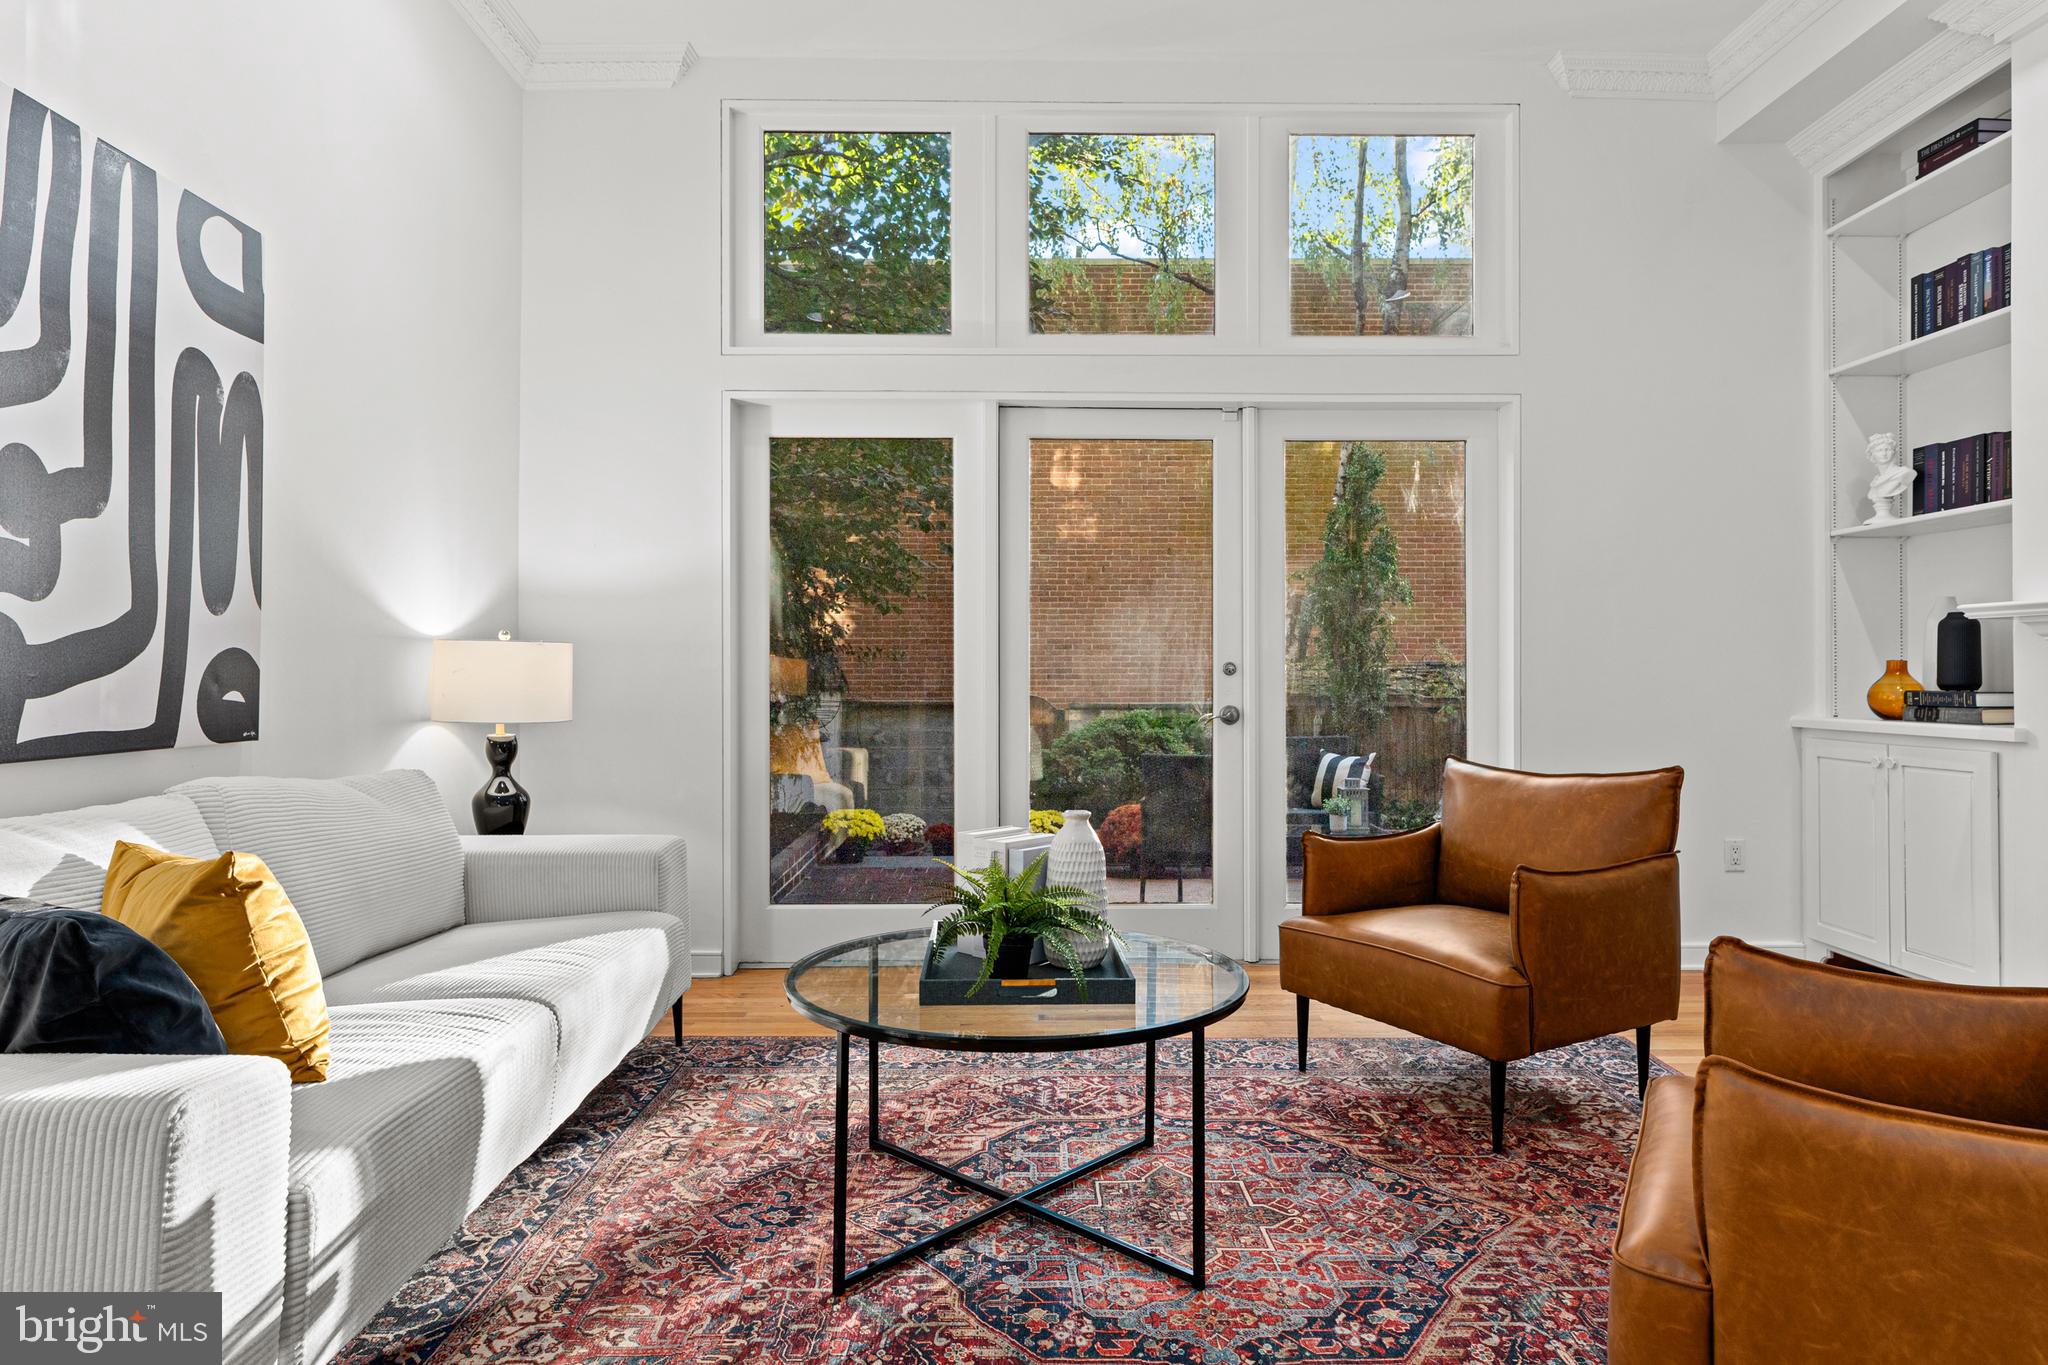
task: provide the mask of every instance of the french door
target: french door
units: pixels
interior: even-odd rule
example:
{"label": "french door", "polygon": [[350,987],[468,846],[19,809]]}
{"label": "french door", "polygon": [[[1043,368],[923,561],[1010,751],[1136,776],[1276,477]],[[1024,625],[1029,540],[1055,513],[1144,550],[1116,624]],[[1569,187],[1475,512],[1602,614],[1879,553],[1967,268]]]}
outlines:
{"label": "french door", "polygon": [[1109,857],[1111,914],[1120,927],[1188,939],[1237,956],[1245,954],[1245,783],[1247,743],[1244,637],[1245,466],[1240,415],[1216,410],[1010,407],[1001,411],[999,450],[1001,804],[1006,824],[1069,809],[1089,810]]}
{"label": "french door", "polygon": [[737,891],[724,942],[727,963],[779,963],[860,934],[918,926],[952,876],[938,861],[960,832],[1089,810],[1109,855],[1112,916],[1123,927],[1188,939],[1241,958],[1276,956],[1278,923],[1298,911],[1300,830],[1326,826],[1346,774],[1369,828],[1406,828],[1431,820],[1444,757],[1513,762],[1513,491],[1495,407],[1080,408],[894,397],[735,403]]}
{"label": "french door", "polygon": [[1256,414],[1254,478],[1256,580],[1251,653],[1262,662],[1252,701],[1263,739],[1256,762],[1255,956],[1277,958],[1279,923],[1300,913],[1302,830],[1336,828],[1326,804],[1335,799],[1349,833],[1384,833],[1425,826],[1440,813],[1442,766],[1453,756],[1509,766],[1515,761],[1513,559],[1517,524],[1511,462],[1502,458],[1498,410],[1484,407],[1268,408]]}

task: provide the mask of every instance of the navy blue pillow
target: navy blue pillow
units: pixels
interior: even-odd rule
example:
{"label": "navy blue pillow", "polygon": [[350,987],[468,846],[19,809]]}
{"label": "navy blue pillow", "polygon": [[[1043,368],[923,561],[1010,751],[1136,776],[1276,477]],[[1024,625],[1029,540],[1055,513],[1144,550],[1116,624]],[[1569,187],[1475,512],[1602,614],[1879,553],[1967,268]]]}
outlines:
{"label": "navy blue pillow", "polygon": [[0,898],[0,1053],[71,1052],[226,1055],[226,1043],[198,989],[167,953],[127,926],[99,912],[37,906],[17,899]]}

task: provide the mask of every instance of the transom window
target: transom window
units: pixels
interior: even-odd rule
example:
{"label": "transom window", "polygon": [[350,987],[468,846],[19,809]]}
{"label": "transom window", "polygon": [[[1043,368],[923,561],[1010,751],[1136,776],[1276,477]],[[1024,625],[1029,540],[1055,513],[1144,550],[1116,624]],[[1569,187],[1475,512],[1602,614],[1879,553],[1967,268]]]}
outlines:
{"label": "transom window", "polygon": [[1271,110],[948,104],[898,107],[829,103],[774,107],[728,105],[727,201],[733,247],[727,286],[727,349],[1172,353],[1368,351],[1497,354],[1515,351],[1515,112],[1512,108]]}

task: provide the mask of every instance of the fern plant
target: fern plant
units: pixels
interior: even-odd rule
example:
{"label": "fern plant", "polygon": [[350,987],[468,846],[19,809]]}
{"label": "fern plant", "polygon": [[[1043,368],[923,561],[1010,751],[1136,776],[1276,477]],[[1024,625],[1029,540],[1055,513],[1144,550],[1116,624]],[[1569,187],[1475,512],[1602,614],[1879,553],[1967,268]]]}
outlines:
{"label": "fern plant", "polygon": [[981,969],[968,993],[973,996],[992,976],[999,951],[1008,939],[1038,939],[1075,979],[1081,999],[1086,999],[1086,977],[1071,940],[1075,937],[1090,939],[1107,937],[1121,944],[1122,938],[1103,915],[1087,907],[1089,894],[1080,888],[1042,885],[1041,877],[1048,855],[1042,854],[1013,878],[993,856],[985,869],[969,872],[937,859],[960,878],[948,897],[928,907],[927,913],[951,909],[938,923],[931,946],[934,961],[964,935],[979,933],[985,939]]}

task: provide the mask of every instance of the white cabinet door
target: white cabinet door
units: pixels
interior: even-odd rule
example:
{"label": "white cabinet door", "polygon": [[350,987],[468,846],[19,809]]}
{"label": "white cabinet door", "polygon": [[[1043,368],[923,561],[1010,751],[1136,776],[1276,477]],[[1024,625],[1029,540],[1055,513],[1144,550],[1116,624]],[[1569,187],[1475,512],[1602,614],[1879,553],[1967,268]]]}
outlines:
{"label": "white cabinet door", "polygon": [[1807,936],[1811,940],[1878,963],[1889,962],[1892,944],[1890,819],[1885,745],[1807,736],[1803,751],[1804,898]]}
{"label": "white cabinet door", "polygon": [[1998,984],[2000,980],[1996,754],[1969,749],[1893,745],[1888,748],[1892,964],[1906,972],[1952,983]]}

